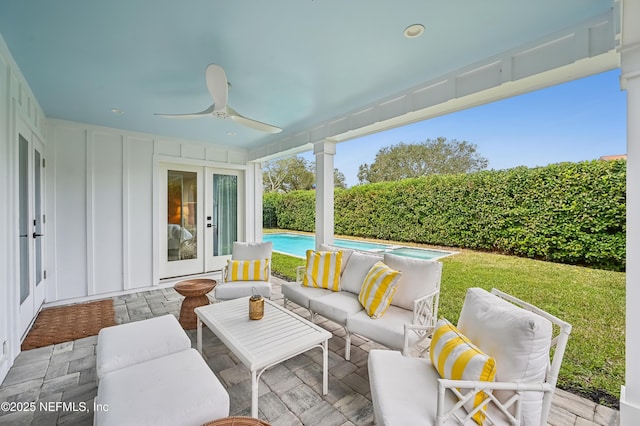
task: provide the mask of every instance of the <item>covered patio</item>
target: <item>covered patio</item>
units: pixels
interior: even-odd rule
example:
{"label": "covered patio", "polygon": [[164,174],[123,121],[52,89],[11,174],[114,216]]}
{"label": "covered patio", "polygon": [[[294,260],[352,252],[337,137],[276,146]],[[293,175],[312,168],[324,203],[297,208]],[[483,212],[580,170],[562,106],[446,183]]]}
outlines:
{"label": "covered patio", "polygon": [[[368,350],[384,347],[367,339],[354,337],[351,360],[344,360],[344,331],[341,326],[325,319],[319,319],[320,326],[332,332],[329,359],[330,366],[329,393],[323,396],[321,392],[322,374],[322,352],[318,349],[298,356],[267,371],[260,382],[259,417],[274,425],[373,425],[373,415],[367,367]],[[93,402],[97,389],[95,365],[96,336],[22,352],[0,389],[0,399],[9,401],[29,395],[29,399],[57,403],[84,403],[90,408],[87,413],[81,410],[10,413],[0,417],[0,423],[43,425],[48,424],[93,424]],[[250,416],[250,373],[217,337],[205,329],[204,336],[204,355],[209,366],[222,380],[231,396],[231,416]],[[559,389],[555,395],[548,424],[555,425],[607,426],[619,424],[619,412]],[[170,288],[115,297],[116,320],[122,324],[168,313],[177,315],[182,297]],[[275,277],[273,300],[282,305],[281,280]],[[302,308],[296,308],[295,312],[305,317],[309,313]],[[190,331],[191,341],[195,344],[195,331]]]}
{"label": "covered patio", "polygon": [[[336,144],[367,134],[419,121],[617,68],[621,69],[621,88],[627,92],[627,264],[626,377],[620,400],[620,425],[633,425],[640,413],[640,314],[634,307],[640,299],[640,239],[640,103],[640,3],[624,0],[509,2],[500,1],[451,3],[358,1],[347,2],[279,0],[262,4],[244,2],[180,4],[176,2],[109,2],[90,6],[79,0],[53,4],[44,0],[4,3],[0,7],[0,194],[6,207],[0,210],[0,344],[1,397],[19,378],[29,358],[49,357],[95,344],[90,340],[21,355],[19,345],[42,307],[114,297],[124,300],[146,291],[167,292],[176,276],[216,275],[228,256],[221,228],[236,240],[261,241],[262,232],[262,161],[313,149],[317,166],[316,244],[333,242],[333,162]],[[210,62],[222,66],[227,73],[229,104],[250,118],[282,129],[276,134],[224,114],[185,121],[162,117],[153,113],[182,114],[214,108],[204,72]],[[349,410],[363,410],[362,422],[368,422],[365,385],[353,375],[353,409],[345,399],[342,424],[359,424],[360,414],[350,417]],[[210,196],[222,183],[233,182],[233,219],[218,219],[218,202]],[[180,243],[187,243],[177,257],[171,250],[171,225],[179,225]],[[171,210],[171,184],[180,181],[180,210]],[[346,373],[336,384],[363,368],[357,362],[335,368]],[[74,382],[78,395],[92,388]],[[190,184],[199,188],[191,198],[185,195]],[[313,390],[313,378],[299,379]],[[307,422],[294,410],[289,410],[297,421]],[[210,355],[217,354],[216,343],[211,341]]]}

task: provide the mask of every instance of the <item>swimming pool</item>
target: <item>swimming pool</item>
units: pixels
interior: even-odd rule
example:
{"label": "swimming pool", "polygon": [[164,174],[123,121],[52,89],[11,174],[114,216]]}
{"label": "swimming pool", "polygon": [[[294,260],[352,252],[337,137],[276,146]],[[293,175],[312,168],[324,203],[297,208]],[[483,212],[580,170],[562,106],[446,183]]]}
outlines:
{"label": "swimming pool", "polygon": [[[423,259],[435,259],[447,256],[453,254],[453,252],[402,246],[396,246],[387,244],[375,243],[365,241],[341,239],[334,239],[333,245],[355,250],[379,253],[388,253],[401,256]],[[272,242],[274,251],[302,258],[306,257],[306,251],[315,249],[315,237],[310,235],[287,233],[270,233],[263,235],[263,241]]]}

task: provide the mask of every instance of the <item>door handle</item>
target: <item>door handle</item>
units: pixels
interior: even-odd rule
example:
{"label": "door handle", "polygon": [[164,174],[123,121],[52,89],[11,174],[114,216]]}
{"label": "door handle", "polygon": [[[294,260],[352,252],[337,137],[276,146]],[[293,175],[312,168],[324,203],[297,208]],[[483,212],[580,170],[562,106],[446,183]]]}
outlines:
{"label": "door handle", "polygon": [[26,234],[23,234],[25,235],[19,235],[19,237],[24,238],[28,237],[30,235]]}
{"label": "door handle", "polygon": [[32,235],[33,238],[40,237],[44,235],[45,234],[39,234],[35,232]]}

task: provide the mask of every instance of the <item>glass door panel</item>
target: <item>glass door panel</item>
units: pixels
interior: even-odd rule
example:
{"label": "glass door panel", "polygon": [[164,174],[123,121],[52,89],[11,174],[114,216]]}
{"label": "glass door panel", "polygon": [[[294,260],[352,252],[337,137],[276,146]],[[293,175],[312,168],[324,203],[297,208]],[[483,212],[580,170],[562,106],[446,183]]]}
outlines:
{"label": "glass door panel", "polygon": [[197,247],[198,222],[197,206],[198,200],[197,187],[197,173],[174,170],[168,170],[167,201],[167,257],[170,262],[197,258]]}
{"label": "glass door panel", "polygon": [[37,149],[34,149],[34,159],[33,163],[34,169],[34,181],[33,185],[34,189],[34,203],[33,236],[35,247],[35,265],[34,278],[36,286],[39,286],[43,281],[43,271],[42,250],[43,246],[42,242],[43,234],[43,222],[42,199],[42,175],[41,171],[42,159],[40,153]]}
{"label": "glass door panel", "polygon": [[233,244],[236,241],[242,241],[244,237],[244,197],[244,171],[221,169],[207,168],[206,173],[207,187],[205,191],[207,195],[206,200],[206,229],[205,236],[207,240],[205,255],[205,268],[207,272],[221,269],[231,257]]}
{"label": "glass door panel", "polygon": [[160,207],[161,211],[160,220],[160,278],[166,278],[200,273],[204,270],[202,211],[202,168],[179,165],[160,165]]}
{"label": "glass door panel", "polygon": [[29,223],[30,219],[29,208],[29,143],[21,134],[19,137],[19,226],[20,248],[20,302],[22,305],[31,293],[29,270],[30,265],[29,252],[29,244],[31,240],[29,230]]}
{"label": "glass door panel", "polygon": [[237,213],[238,197],[238,177],[233,175],[227,175],[213,174],[213,256],[231,255],[232,251],[233,242],[237,241],[238,229],[238,217]]}

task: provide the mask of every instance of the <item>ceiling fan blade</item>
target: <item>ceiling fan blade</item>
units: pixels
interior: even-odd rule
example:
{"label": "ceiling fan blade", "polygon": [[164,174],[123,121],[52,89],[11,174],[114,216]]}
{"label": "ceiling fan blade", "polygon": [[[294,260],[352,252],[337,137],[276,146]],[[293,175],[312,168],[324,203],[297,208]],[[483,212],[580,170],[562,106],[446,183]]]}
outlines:
{"label": "ceiling fan blade", "polygon": [[154,113],[154,115],[160,116],[168,118],[185,119],[198,118],[213,115],[215,105],[212,105],[208,108],[200,112],[184,114],[164,114]]}
{"label": "ceiling fan blade", "polygon": [[214,64],[211,64],[207,66],[205,75],[207,87],[212,98],[213,98],[214,102],[215,111],[221,111],[227,106],[228,92],[228,81],[224,69],[218,65]]}
{"label": "ceiling fan blade", "polygon": [[227,105],[226,109],[228,114],[231,119],[239,123],[257,130],[270,133],[278,133],[282,131],[282,129],[278,127],[245,117],[238,113],[233,109]]}

